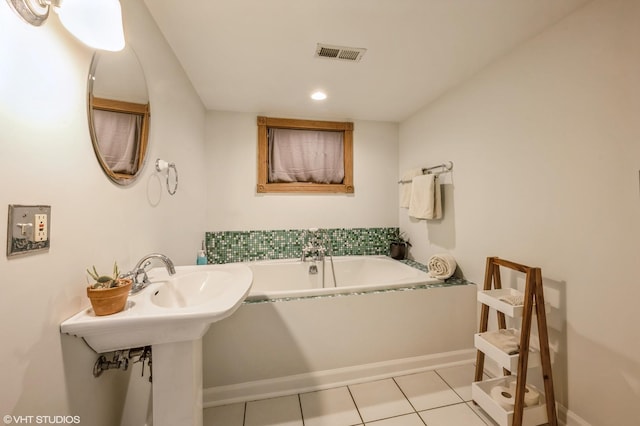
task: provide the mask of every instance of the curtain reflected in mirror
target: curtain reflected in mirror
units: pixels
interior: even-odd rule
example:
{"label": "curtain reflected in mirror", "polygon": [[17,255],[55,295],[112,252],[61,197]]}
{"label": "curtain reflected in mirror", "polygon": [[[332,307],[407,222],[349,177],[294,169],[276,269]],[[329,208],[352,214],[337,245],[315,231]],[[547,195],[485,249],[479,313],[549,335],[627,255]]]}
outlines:
{"label": "curtain reflected in mirror", "polygon": [[138,161],[139,157],[137,147],[137,142],[139,138],[142,120],[140,116],[130,114],[94,109],[94,125],[100,151],[109,169],[115,173],[134,175],[138,169]]}
{"label": "curtain reflected in mirror", "polygon": [[129,44],[122,52],[95,52],[92,62],[89,77],[89,122],[93,147],[99,163],[107,176],[114,182],[120,185],[127,185],[135,181],[144,164],[148,138],[150,109],[146,84],[143,71],[135,54]]}

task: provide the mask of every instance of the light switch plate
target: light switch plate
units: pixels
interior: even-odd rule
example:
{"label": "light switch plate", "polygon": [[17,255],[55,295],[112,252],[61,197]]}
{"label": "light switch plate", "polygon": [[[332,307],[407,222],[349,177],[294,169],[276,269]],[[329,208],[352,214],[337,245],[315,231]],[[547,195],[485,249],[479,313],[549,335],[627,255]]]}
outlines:
{"label": "light switch plate", "polygon": [[[43,205],[15,205],[9,205],[8,219],[7,240],[7,257],[35,252],[48,251],[50,244],[51,210],[51,206]],[[44,227],[41,225],[44,219]]]}

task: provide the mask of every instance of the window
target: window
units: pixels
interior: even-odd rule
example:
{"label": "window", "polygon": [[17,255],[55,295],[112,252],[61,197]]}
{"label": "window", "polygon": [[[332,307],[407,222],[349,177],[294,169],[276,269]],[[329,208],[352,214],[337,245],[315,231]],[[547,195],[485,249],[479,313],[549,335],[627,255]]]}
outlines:
{"label": "window", "polygon": [[354,193],[353,178],[353,122],[337,122],[258,117],[258,176],[257,193],[274,192],[350,193]]}

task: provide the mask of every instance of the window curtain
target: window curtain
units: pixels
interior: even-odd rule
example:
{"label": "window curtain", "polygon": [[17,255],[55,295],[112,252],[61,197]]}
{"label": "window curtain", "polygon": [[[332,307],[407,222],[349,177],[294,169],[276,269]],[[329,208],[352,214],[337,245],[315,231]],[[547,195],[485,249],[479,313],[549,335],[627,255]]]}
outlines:
{"label": "window curtain", "polygon": [[138,171],[139,149],[138,144],[139,144],[142,119],[142,115],[115,112],[93,109],[94,125],[99,148],[103,159],[112,172],[134,175]]}
{"label": "window curtain", "polygon": [[270,128],[268,132],[269,148],[269,182],[306,182],[330,184],[342,183],[344,178],[344,161],[343,132]]}

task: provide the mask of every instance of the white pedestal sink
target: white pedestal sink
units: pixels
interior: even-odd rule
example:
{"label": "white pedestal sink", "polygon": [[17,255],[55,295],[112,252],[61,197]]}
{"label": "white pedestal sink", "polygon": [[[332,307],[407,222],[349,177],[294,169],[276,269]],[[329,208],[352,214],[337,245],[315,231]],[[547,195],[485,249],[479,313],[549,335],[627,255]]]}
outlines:
{"label": "white pedestal sink", "polygon": [[136,295],[130,296],[124,311],[108,316],[96,316],[90,308],[81,311],[61,324],[61,332],[83,338],[97,353],[151,345],[153,360],[153,410],[154,426],[175,425],[202,425],[202,337],[212,323],[231,315],[248,295],[253,277],[250,269],[244,265],[226,264],[176,267],[176,274],[170,277],[164,268],[153,268],[148,274],[151,284]]}
{"label": "white pedestal sink", "polygon": [[192,425],[201,426],[203,422],[203,408],[202,355],[202,338],[197,340],[156,345],[152,346],[153,366],[152,400],[153,408],[153,426]]}

